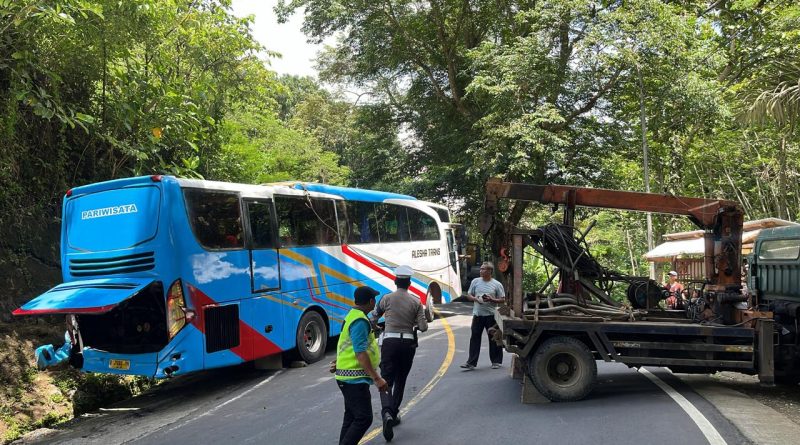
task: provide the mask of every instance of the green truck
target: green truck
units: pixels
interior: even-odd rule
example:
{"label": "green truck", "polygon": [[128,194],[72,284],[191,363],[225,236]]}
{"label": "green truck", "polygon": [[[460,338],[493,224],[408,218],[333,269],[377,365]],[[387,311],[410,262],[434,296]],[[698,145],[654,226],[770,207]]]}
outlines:
{"label": "green truck", "polygon": [[772,313],[775,321],[775,343],[774,354],[776,383],[795,384],[800,383],[800,339],[798,335],[800,323],[800,225],[766,229],[762,230],[755,243],[753,252],[747,258],[747,274],[748,292],[754,296],[761,310]]}

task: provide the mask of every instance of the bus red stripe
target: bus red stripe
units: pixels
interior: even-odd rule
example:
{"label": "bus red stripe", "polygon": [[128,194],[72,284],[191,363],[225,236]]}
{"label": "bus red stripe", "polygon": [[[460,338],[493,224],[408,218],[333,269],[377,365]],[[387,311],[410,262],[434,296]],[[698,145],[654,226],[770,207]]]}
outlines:
{"label": "bus red stripe", "polygon": [[23,315],[35,315],[58,314],[94,314],[107,312],[117,306],[117,304],[106,305],[106,306],[82,308],[47,309],[32,309],[28,310],[20,308],[13,311],[12,314],[16,316]]}
{"label": "bus red stripe", "polygon": [[362,256],[351,249],[350,249],[348,245],[344,244],[342,246],[342,251],[346,254],[360,263],[388,278],[394,281],[395,276],[376,265],[371,263]]}
{"label": "bus red stripe", "polygon": [[[386,271],[380,267],[370,262],[365,258],[351,249],[346,244],[342,244],[342,251],[347,255],[364,265],[386,277],[394,281],[396,276]],[[411,292],[418,296],[423,304],[426,304],[425,298],[426,294],[412,285],[409,290]]]}
{"label": "bus red stripe", "polygon": [[[229,350],[237,355],[244,361],[250,361],[273,354],[281,352],[281,349],[276,345],[240,319],[239,321],[240,339],[240,345]],[[196,313],[192,323],[197,329],[205,335],[204,312],[204,307],[217,305],[217,303],[204,293],[194,286],[187,284],[190,297]]]}
{"label": "bus red stripe", "polygon": [[[251,327],[240,320],[239,324],[241,337],[243,341],[241,341],[239,346],[235,347],[229,350],[239,356],[245,361],[249,361],[281,352],[280,348]],[[253,347],[248,348],[248,344]]]}
{"label": "bus red stripe", "polygon": [[337,305],[317,298],[312,294],[312,300],[321,304],[322,304],[340,309],[345,310],[349,310],[349,308]]}
{"label": "bus red stripe", "polygon": [[192,304],[196,313],[196,315],[191,322],[199,331],[205,335],[204,311],[204,307],[216,305],[217,303],[197,288],[187,283],[187,286]]}

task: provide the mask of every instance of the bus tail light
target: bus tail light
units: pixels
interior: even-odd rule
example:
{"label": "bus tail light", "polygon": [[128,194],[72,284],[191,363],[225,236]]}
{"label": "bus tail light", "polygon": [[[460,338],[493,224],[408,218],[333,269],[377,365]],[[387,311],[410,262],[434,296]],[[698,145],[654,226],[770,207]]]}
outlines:
{"label": "bus tail light", "polygon": [[178,279],[170,286],[167,298],[167,322],[169,337],[170,341],[194,316],[194,311],[187,311],[185,300],[180,279]]}

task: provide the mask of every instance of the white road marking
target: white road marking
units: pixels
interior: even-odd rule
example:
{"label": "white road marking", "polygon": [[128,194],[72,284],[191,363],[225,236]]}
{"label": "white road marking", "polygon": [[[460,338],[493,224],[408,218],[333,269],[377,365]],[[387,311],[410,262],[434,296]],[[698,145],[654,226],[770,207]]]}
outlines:
{"label": "white road marking", "polygon": [[174,427],[167,430],[168,433],[183,427],[192,422],[214,413],[221,408],[237,400],[254,391],[260,387],[268,383],[276,377],[285,371],[282,369],[273,374],[249,389],[230,399],[222,403],[195,417],[193,417]]}
{"label": "white road marking", "polygon": [[430,328],[428,332],[427,330],[425,334],[423,334],[419,335],[418,341],[421,342],[427,341],[429,339],[440,336],[446,334],[446,332],[444,329],[438,330],[435,332],[430,332]]}
{"label": "white road marking", "polygon": [[643,367],[640,367],[639,372],[648,378],[674,400],[689,416],[695,423],[706,438],[710,445],[727,445],[725,440],[705,416],[681,394],[669,385]]}

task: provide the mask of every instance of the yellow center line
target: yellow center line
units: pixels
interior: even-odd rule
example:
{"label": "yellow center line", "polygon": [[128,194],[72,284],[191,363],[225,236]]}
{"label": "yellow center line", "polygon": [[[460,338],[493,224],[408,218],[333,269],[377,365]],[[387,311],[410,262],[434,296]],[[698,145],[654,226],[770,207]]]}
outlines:
{"label": "yellow center line", "polygon": [[[410,401],[406,405],[399,413],[401,418],[405,416],[417,403],[425,397],[442,378],[451,364],[455,353],[455,344],[453,331],[445,318],[434,307],[434,312],[439,315],[447,335],[448,345],[447,353],[441,365],[436,373],[421,391]],[[372,430],[363,437],[359,443],[359,445],[365,444],[377,436],[382,432],[382,426]],[[381,418],[378,422],[382,422]]]}

